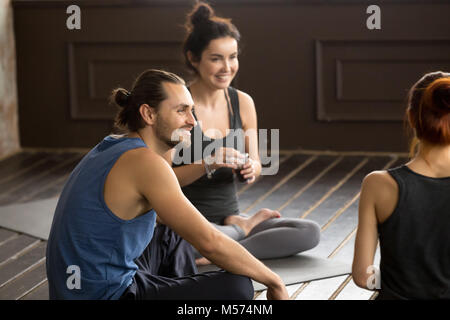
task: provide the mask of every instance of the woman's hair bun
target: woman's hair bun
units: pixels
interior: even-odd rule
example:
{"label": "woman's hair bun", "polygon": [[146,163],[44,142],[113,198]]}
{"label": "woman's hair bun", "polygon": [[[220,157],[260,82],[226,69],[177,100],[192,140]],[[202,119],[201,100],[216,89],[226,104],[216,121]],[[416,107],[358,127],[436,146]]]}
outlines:
{"label": "woman's hair bun", "polygon": [[118,88],[114,90],[113,89],[111,100],[121,107],[126,107],[129,103],[130,99],[130,95],[131,95],[129,91],[123,88]]}
{"label": "woman's hair bun", "polygon": [[442,73],[442,77],[435,79],[432,83],[427,86],[423,95],[423,105],[429,108],[438,112],[446,114],[450,112],[450,79],[449,74]]}
{"label": "woman's hair bun", "polygon": [[439,98],[439,105],[441,109],[448,113],[450,112],[450,74],[447,74],[447,77],[443,78],[443,79],[440,83],[439,87],[436,89],[436,93]]}
{"label": "woman's hair bun", "polygon": [[200,24],[211,19],[215,14],[214,11],[211,6],[210,6],[206,3],[202,2],[198,2],[193,9],[190,15],[190,20],[191,24],[195,27],[195,26]]}

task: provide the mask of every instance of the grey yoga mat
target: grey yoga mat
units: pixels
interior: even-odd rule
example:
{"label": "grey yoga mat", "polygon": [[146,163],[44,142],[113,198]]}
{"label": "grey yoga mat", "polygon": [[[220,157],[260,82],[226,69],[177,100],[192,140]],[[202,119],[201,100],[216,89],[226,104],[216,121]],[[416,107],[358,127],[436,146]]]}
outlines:
{"label": "grey yoga mat", "polygon": [[57,197],[48,199],[23,203],[4,206],[0,206],[0,226],[9,229],[36,237],[45,240],[49,239],[48,238],[54,213],[58,199]]}
{"label": "grey yoga mat", "polygon": [[[261,260],[265,265],[280,276],[286,285],[327,278],[334,277],[351,273],[351,265],[342,262],[310,255],[306,254],[299,254],[286,258]],[[219,270],[218,266],[212,265],[198,267],[200,272]],[[255,291],[266,289],[266,286],[255,281],[253,281]]]}
{"label": "grey yoga mat", "polygon": [[[291,284],[320,279],[338,276],[351,273],[351,265],[337,261],[318,257],[306,254],[299,254],[287,258],[263,260],[263,263],[280,276],[286,284]],[[30,235],[44,240],[48,239],[52,221],[58,198],[48,199],[19,204],[4,206],[0,206],[0,226],[9,229]],[[218,270],[219,268],[214,265],[205,266],[199,267],[199,272]],[[263,285],[254,281],[254,286],[255,290],[262,290],[267,288]]]}

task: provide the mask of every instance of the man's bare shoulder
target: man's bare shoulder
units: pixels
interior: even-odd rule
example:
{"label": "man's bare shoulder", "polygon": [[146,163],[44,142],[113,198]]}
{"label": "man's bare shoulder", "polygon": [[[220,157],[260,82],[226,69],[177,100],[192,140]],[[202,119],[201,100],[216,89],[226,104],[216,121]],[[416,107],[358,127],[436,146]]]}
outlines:
{"label": "man's bare shoulder", "polygon": [[152,150],[148,148],[138,148],[133,150],[128,151],[124,160],[124,166],[129,170],[140,175],[146,175],[158,173],[160,174],[165,172],[170,173],[171,169],[169,165],[165,159],[158,154]]}

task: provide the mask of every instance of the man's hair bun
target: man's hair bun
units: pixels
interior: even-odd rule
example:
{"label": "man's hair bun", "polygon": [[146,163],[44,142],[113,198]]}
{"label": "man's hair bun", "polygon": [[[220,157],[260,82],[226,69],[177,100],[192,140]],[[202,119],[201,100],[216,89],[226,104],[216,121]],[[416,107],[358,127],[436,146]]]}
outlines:
{"label": "man's hair bun", "polygon": [[119,106],[123,108],[127,106],[129,104],[130,98],[130,92],[127,90],[123,88],[118,88],[114,90],[113,91],[112,96],[112,100]]}

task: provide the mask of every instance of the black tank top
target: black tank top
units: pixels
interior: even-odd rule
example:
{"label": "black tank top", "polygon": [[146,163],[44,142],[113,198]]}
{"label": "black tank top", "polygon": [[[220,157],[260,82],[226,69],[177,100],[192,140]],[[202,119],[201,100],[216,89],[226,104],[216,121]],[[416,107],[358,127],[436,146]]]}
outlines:
{"label": "black tank top", "polygon": [[381,285],[379,299],[450,299],[450,177],[442,178],[433,178],[424,176],[414,172],[405,165],[387,171],[398,183],[399,193],[399,200],[396,208],[390,217],[378,227],[380,242],[381,263],[380,261]]}
{"label": "black tank top", "polygon": [[[221,224],[226,216],[239,213],[239,209],[234,174],[231,168],[220,168],[214,172],[211,179],[207,178],[206,174],[201,177],[191,184],[182,188],[183,193],[204,216],[210,221],[216,223]],[[239,102],[237,90],[229,86],[228,91],[229,101],[225,94],[227,100],[230,123],[230,133],[222,139],[211,139],[204,135],[199,122],[191,131],[191,147],[183,149],[179,148],[175,150],[175,155],[173,161],[173,167],[186,164],[182,159],[189,159],[191,164],[211,154],[215,148],[220,146],[227,147],[232,147],[243,153],[245,152],[244,136],[242,128],[242,122],[240,116]],[[197,143],[202,142],[200,147]]]}

